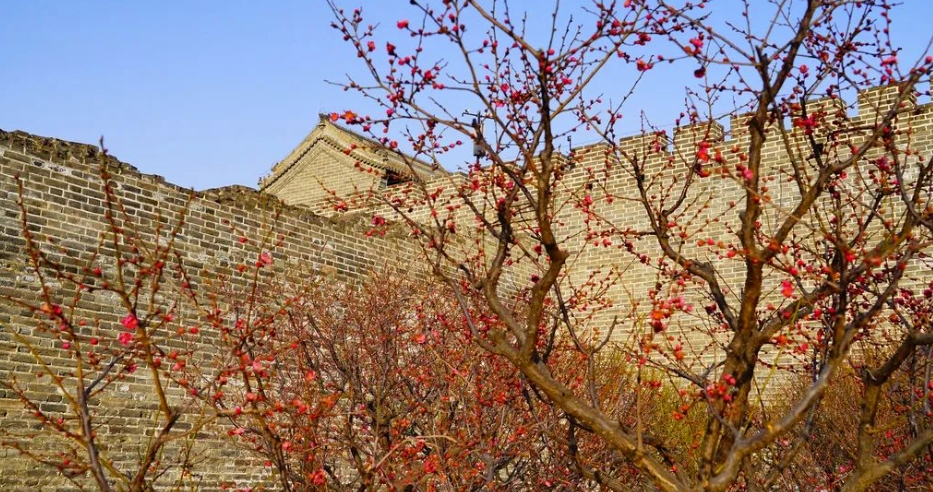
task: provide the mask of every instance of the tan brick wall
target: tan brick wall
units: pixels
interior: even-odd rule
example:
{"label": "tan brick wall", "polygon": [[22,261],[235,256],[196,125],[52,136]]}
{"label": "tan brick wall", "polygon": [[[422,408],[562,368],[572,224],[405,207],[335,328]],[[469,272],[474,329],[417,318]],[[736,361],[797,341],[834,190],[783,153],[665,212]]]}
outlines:
{"label": "tan brick wall", "polygon": [[[744,260],[740,254],[731,259],[719,247],[697,246],[697,241],[710,239],[740,249],[734,230],[740,227],[739,213],[744,206],[745,189],[739,181],[712,177],[693,181],[680,211],[671,218],[679,224],[689,224],[688,231],[694,234],[682,241],[673,239],[684,256],[713,263],[734,304],[745,278]],[[603,328],[617,315],[624,319],[630,315],[632,303],[637,303],[636,317],[646,318],[652,308],[646,296],[658,280],[657,260],[661,255],[654,238],[633,239],[637,251],[646,255],[652,262],[644,265],[628,254],[615,238],[608,247],[596,236],[587,245],[583,243],[584,215],[567,207],[559,217],[566,248],[575,253],[569,265],[570,278],[578,284],[591,272],[617,266],[625,275],[606,293],[617,305],[598,316],[594,326]],[[749,143],[743,117],[732,117],[729,135],[716,123],[676,129],[671,146],[655,135],[625,138],[620,144],[620,151],[628,158],[636,158],[647,168],[649,193],[658,210],[671,206],[676,200],[696,155],[698,141],[707,140],[711,157],[721,152],[730,168],[741,162],[732,149],[745,150]],[[595,212],[604,222],[593,220],[593,232],[600,232],[609,223],[621,229],[650,232],[645,210],[639,202],[635,179],[631,176],[629,163],[609,157],[611,169],[607,174],[604,147],[597,146],[577,150],[578,166],[562,181],[562,196],[591,194],[596,203]],[[768,197],[761,218],[763,233],[773,234],[800,198],[796,185],[787,178],[793,174],[788,151],[799,161],[805,161],[812,152],[801,131],[789,128],[789,139],[784,142],[776,126],[771,128],[764,149],[763,177],[767,177]],[[827,121],[835,120],[840,130],[834,137],[858,145],[866,134],[864,128],[874,128],[897,95],[896,86],[869,90],[859,95],[857,113],[846,116],[843,101],[812,101],[808,107],[810,114],[820,109],[827,110]],[[900,149],[910,148],[914,155],[902,156],[910,167],[929,159],[933,148],[933,105],[916,106],[910,98],[896,121]],[[655,337],[655,341],[664,344],[683,343],[689,353],[701,354],[697,362],[709,364],[724,357],[723,347],[711,342],[706,333],[720,331],[701,326],[687,315],[674,318],[663,337]],[[798,235],[793,241],[815,248],[823,239],[818,223],[806,224],[813,217],[807,217],[797,229]],[[766,299],[779,303],[779,275],[769,275],[766,268]],[[689,289],[685,296],[699,310],[711,302],[703,288]],[[647,333],[651,330],[628,321],[615,334],[619,341],[629,340],[633,331]],[[929,267],[916,262],[912,266],[915,280],[933,280]],[[899,221],[903,206],[886,203],[886,217]],[[869,153],[851,173],[866,173],[869,160],[880,154],[880,150]],[[616,197],[611,205],[603,199],[607,193]],[[678,339],[669,343],[666,336],[673,336]],[[794,362],[785,356],[784,362]]]}
{"label": "tan brick wall", "polygon": [[[220,272],[233,273],[235,264],[255,262],[255,247],[237,242],[241,235],[255,239],[271,229],[284,235],[281,253],[275,253],[275,266],[283,275],[301,268],[321,269],[335,281],[349,280],[398,261],[410,268],[415,253],[409,245],[390,234],[368,238],[364,234],[365,223],[351,217],[328,219],[299,208],[285,206],[270,196],[239,186],[196,193],[191,201],[178,246],[192,274],[203,283]],[[0,132],[0,277],[0,294],[27,300],[37,300],[37,281],[25,268],[24,241],[21,235],[15,176],[22,178],[33,234],[41,240],[48,236],[79,257],[86,259],[106,227],[98,166],[102,159],[93,147],[15,133]],[[100,439],[119,462],[131,465],[151,431],[155,405],[145,370],[138,370],[135,378],[120,382],[99,399],[97,410],[101,413]],[[47,337],[35,331],[36,321],[29,312],[2,302],[0,312],[0,381],[15,378],[27,385],[30,398],[43,403],[42,408],[54,413],[65,409],[60,395],[44,380],[36,378],[37,367],[9,336],[12,328],[38,344],[58,371],[66,371],[71,363]],[[117,193],[123,200],[129,214],[150,241],[155,222],[171,223],[184,208],[191,192],[165,182],[160,177],[143,174],[111,158],[106,162]],[[243,485],[267,483],[267,469],[229,442],[212,438],[208,431],[194,443],[202,461],[194,469],[194,479],[202,490],[219,490],[221,481],[236,481]],[[51,468],[40,466],[10,450],[0,450],[0,490],[70,490],[64,480]],[[0,429],[24,437],[35,429],[36,424],[11,392],[0,388]],[[123,310],[113,297],[96,293],[84,297],[77,315],[100,318],[105,326],[117,327]],[[212,333],[202,332],[205,360],[210,360]],[[248,279],[234,276],[232,282],[244,286]],[[187,415],[184,426],[193,423],[194,415]],[[172,446],[166,459],[178,450]]]}
{"label": "tan brick wall", "polygon": [[[558,184],[557,230],[566,250],[572,253],[567,265],[569,285],[580,285],[588,279],[614,279],[605,295],[614,305],[598,314],[587,328],[603,331],[617,315],[622,321],[613,335],[622,344],[651,331],[643,323],[652,308],[647,295],[659,283],[669,282],[658,275],[659,250],[652,235],[632,240],[636,252],[650,259],[646,265],[628,251],[611,228],[636,232],[651,232],[631,170],[632,158],[646,169],[650,199],[659,210],[675,203],[697,155],[699,141],[709,142],[710,157],[721,154],[730,170],[742,162],[738,155],[749,146],[745,116],[732,116],[728,130],[717,123],[703,123],[675,129],[672,137],[666,133],[628,137],[619,141],[618,154],[607,154],[607,145],[598,144],[574,149],[572,158],[576,164]],[[711,177],[693,179],[682,208],[672,217],[691,234],[685,239],[673,238],[676,247],[688,257],[714,264],[733,304],[746,279],[743,255],[727,258],[728,249],[740,250],[735,233],[746,193],[740,180]],[[786,141],[777,126],[771,126],[763,152],[768,201],[763,207],[762,232],[773,235],[799,197],[796,185],[787,178],[793,174],[790,155],[799,162],[807,161],[812,150],[800,129],[789,127]],[[824,112],[826,125],[836,130],[832,138],[858,146],[867,129],[874,128],[897,96],[897,87],[880,87],[859,94],[857,108],[848,115],[844,100],[809,101],[808,113]],[[723,347],[714,340],[725,340],[727,334],[718,326],[698,326],[695,318],[677,315],[657,342],[669,345],[682,343],[688,353],[701,354],[693,363],[710,364],[723,358]],[[895,123],[901,149],[911,148],[913,154],[904,156],[909,167],[929,158],[933,145],[933,105],[916,106],[914,98],[908,98]],[[806,224],[816,219],[809,217],[798,227],[797,242],[816,249],[822,240],[819,223]],[[443,207],[439,213],[444,220],[448,212],[464,235],[476,225],[471,211],[465,207],[449,212]],[[505,279],[526,286],[530,275],[537,267],[524,261],[511,269]],[[593,198],[595,215],[587,226],[585,215],[566,203],[588,195]],[[683,293],[697,311],[711,303],[704,288],[695,286]],[[428,192],[444,189],[443,195],[452,193],[460,177],[444,177],[426,183]],[[781,275],[768,275],[765,287],[776,304],[781,300],[777,292]],[[432,219],[427,206],[422,204],[407,213],[410,217],[426,222]],[[471,256],[480,245],[466,239],[451,250]],[[933,279],[917,261],[912,265],[914,280]],[[904,209],[895,203],[885,207],[887,217],[897,221]],[[868,162],[879,154],[880,150],[869,153],[851,173],[865,173]],[[394,213],[385,205],[373,211],[391,218]],[[715,246],[697,246],[697,241],[713,239]],[[825,133],[816,135],[819,140],[829,138]],[[611,204],[606,201],[607,194],[615,197]],[[386,190],[387,198],[398,190]],[[712,161],[706,168],[719,167]],[[845,153],[831,158],[845,158]]]}
{"label": "tan brick wall", "polygon": [[[386,169],[399,165],[398,158],[346,136],[347,132],[325,125],[317,129],[261,182],[267,194],[236,187],[197,193],[192,201],[181,247],[193,262],[193,268],[209,270],[245,260],[248,251],[235,240],[241,234],[258,235],[280,209],[278,230],[285,235],[284,256],[275,260],[277,265],[299,264],[324,267],[338,280],[351,280],[385,264],[399,262],[406,267],[419,264],[419,253],[401,231],[368,238],[363,233],[372,214],[391,216],[391,209],[384,206],[345,215],[336,214],[321,202],[330,190],[341,196],[380,187]],[[566,249],[573,254],[568,264],[569,281],[579,285],[592,275],[620,275],[605,294],[614,304],[595,318],[590,329],[604,329],[615,315],[625,320],[614,335],[621,343],[648,329],[636,322],[651,310],[646,295],[658,282],[657,264],[658,252],[650,236],[633,241],[635,250],[650,260],[644,264],[613,236],[606,245],[601,234],[610,224],[622,229],[645,232],[649,229],[628,163],[606,155],[604,146],[594,145],[574,150],[575,165],[558,186],[561,202],[592,195],[599,218],[586,225],[583,214],[569,206],[560,207],[558,231]],[[91,147],[20,134],[0,133],[0,232],[0,293],[34,299],[36,283],[24,275],[14,174],[25,180],[27,200],[37,234],[55,236],[77,251],[95,243],[104,226],[102,200],[96,169],[101,158]],[[709,153],[722,152],[731,166],[738,159],[731,149],[748,145],[739,116],[733,118],[728,133],[716,124],[674,130],[671,144],[665,134],[624,138],[620,147],[626,159],[637,158],[657,179],[647,184],[655,202],[673,203],[680,188],[694,159],[698,138],[712,143]],[[688,256],[715,264],[728,291],[739,293],[745,271],[740,256],[729,260],[722,249],[696,245],[697,240],[732,241],[726,232],[737,226],[744,191],[739,181],[709,178],[694,183],[687,197],[687,212],[676,218],[696,233],[676,245]],[[170,218],[184,207],[189,192],[115,161],[109,161],[118,190],[143,228],[152,227],[158,213]],[[770,200],[762,217],[764,232],[772,232],[797,197],[796,187],[785,179],[789,170],[788,152],[806,160],[807,147],[797,131],[785,142],[774,127],[765,149]],[[110,430],[123,441],[121,453],[132,455],[134,439],[146,430],[152,405],[140,397],[145,380],[118,391],[106,404],[118,412]],[[214,490],[219,480],[258,480],[262,468],[222,442],[206,441],[202,444],[216,454],[201,471],[205,490]],[[933,151],[933,106],[908,106],[897,122],[902,144],[916,151],[909,163],[928,158]],[[58,489],[62,481],[47,470],[5,451],[0,483],[4,490]],[[708,364],[722,357],[722,350],[709,335],[717,336],[715,327],[697,327],[695,319],[673,318],[667,333],[690,352],[702,354],[693,362]],[[890,87],[866,92],[859,97],[859,112],[844,123],[844,127],[872,126],[893,95]],[[0,378],[34,378],[35,368],[13,346],[8,336],[0,333]],[[476,224],[469,210],[453,209],[459,240],[455,246],[470,255],[485,244],[470,240]],[[0,390],[0,426],[20,429],[30,422],[10,393]],[[29,333],[33,322],[27,313],[2,307],[0,323]],[[117,320],[112,301],[101,296],[84,308],[113,322]],[[430,180],[426,189],[451,193],[461,176],[449,175]],[[36,398],[53,407],[60,404],[60,398],[39,382],[30,387]],[[509,281],[522,286],[535,267],[523,261],[508,273]],[[699,310],[708,302],[703,291],[697,288],[684,293]],[[932,278],[922,265],[911,266],[916,279]],[[429,211],[422,205],[410,213],[429,221]],[[797,240],[816,246],[820,237],[806,234]],[[895,218],[900,211],[893,204],[885,213]],[[268,195],[276,195],[287,204],[306,207],[286,206]],[[328,211],[329,219],[309,210]],[[607,193],[617,198],[610,204],[604,198]],[[391,187],[386,193],[398,193],[401,187]],[[845,138],[861,139],[856,131]],[[840,103],[825,102],[830,110]]]}

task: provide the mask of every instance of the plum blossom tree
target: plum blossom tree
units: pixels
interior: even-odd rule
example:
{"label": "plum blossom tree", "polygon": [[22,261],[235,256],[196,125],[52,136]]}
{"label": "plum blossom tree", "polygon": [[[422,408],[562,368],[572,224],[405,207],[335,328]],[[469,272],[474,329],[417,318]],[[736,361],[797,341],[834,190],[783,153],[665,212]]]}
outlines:
{"label": "plum blossom tree", "polygon": [[548,436],[558,428],[559,415],[544,406],[538,407],[514,369],[469,343],[470,334],[459,321],[455,303],[423,282],[383,273],[363,283],[335,289],[324,279],[299,285],[283,282],[266,288],[261,296],[244,296],[236,288],[219,287],[217,297],[228,300],[239,297],[252,304],[251,318],[239,317],[235,328],[222,334],[236,355],[222,368],[216,389],[206,394],[212,405],[234,422],[228,433],[268,460],[276,469],[283,490],[366,490],[379,488],[428,490],[503,489],[537,488],[549,483],[577,483],[579,476],[568,471],[564,454],[551,449]]}
{"label": "plum blossom tree", "polygon": [[[277,269],[278,233],[237,240],[249,259],[204,279],[193,273],[176,241],[186,218],[159,220],[145,232],[123,205],[103,167],[108,229],[89,258],[32,234],[27,194],[20,193],[27,266],[38,286],[36,298],[3,297],[3,304],[31,314],[35,328],[10,334],[41,369],[35,378],[59,389],[65,410],[36,401],[25,380],[5,381],[39,423],[25,435],[4,435],[3,444],[56,469],[79,487],[90,483],[102,490],[194,487],[195,438],[220,423],[226,436],[260,456],[284,490],[638,489],[652,486],[663,490],[930,489],[933,433],[931,367],[933,292],[929,255],[933,238],[933,159],[929,154],[931,108],[915,103],[933,62],[926,54],[910,65],[889,40],[891,4],[880,0],[742,2],[740,15],[719,19],[711,2],[677,4],[658,0],[595,3],[570,15],[556,6],[543,36],[504,2],[444,1],[435,5],[417,1],[381,27],[364,19],[364,11],[335,9],[335,26],[353,47],[372,79],[345,84],[380,106],[377,118],[348,109],[332,116],[437,166],[471,142],[476,158],[464,174],[431,182],[416,181],[342,200],[338,207],[370,199],[379,203],[370,235],[405,226],[441,285],[384,275],[341,291],[310,272],[303,283]],[[117,392],[120,383],[143,381],[151,391],[153,434],[130,460],[115,457],[104,408],[94,402]],[[631,98],[663,70],[691,82],[673,144],[665,130],[642,120],[643,136],[620,138]],[[81,305],[93,294],[113,301],[116,313],[87,316]],[[559,150],[575,134],[598,139],[596,145]],[[54,436],[58,447],[42,449],[30,445],[41,436]],[[728,140],[714,116],[733,115]],[[844,99],[858,98],[857,116]]]}
{"label": "plum blossom tree", "polygon": [[[27,313],[35,322],[35,326],[4,326],[4,330],[37,369],[23,379],[11,373],[0,384],[22,402],[37,425],[19,429],[4,427],[0,444],[51,468],[81,490],[91,485],[103,491],[123,490],[140,491],[160,487],[187,488],[196,482],[191,472],[196,461],[195,436],[216,419],[199,411],[202,406],[178,370],[199,350],[197,329],[181,326],[182,313],[189,312],[193,293],[175,245],[184,221],[158,220],[152,230],[141,230],[115,191],[106,167],[102,171],[106,229],[88,255],[60,243],[62,239],[35,234],[32,197],[25,191],[23,180],[18,177],[25,270],[36,284],[36,296],[1,295],[2,306]],[[148,436],[128,445],[121,443],[120,432],[106,432],[120,409],[111,407],[117,402],[125,407],[132,401],[121,387],[143,382],[150,405],[138,411],[152,421]],[[86,308],[95,299],[108,299],[112,312],[92,312]],[[63,404],[50,404],[46,396],[34,390],[45,385],[53,389]]]}
{"label": "plum blossom tree", "polygon": [[[545,403],[509,363],[472,343],[473,333],[460,314],[462,307],[445,288],[397,273],[374,272],[372,278],[341,286],[317,271],[282,267],[287,251],[274,212],[258,234],[249,235],[230,222],[230,256],[195,269],[183,243],[190,206],[183,206],[176,217],[139,218],[104,164],[100,173],[106,226],[96,247],[84,249],[36,231],[35,198],[21,179],[19,197],[26,277],[37,290],[35,296],[2,294],[0,302],[19,311],[15,324],[3,327],[30,362],[0,383],[21,401],[34,426],[3,426],[0,444],[57,471],[77,489],[122,490],[199,489],[216,462],[205,457],[205,448],[227,441],[242,447],[238,476],[220,477],[222,488],[242,490],[267,485],[283,490],[456,490],[473,489],[524,490],[547,487],[580,488],[593,481],[593,463],[613,460],[613,451],[588,436],[575,436],[562,412]],[[584,381],[582,367],[606,375],[604,383],[589,388],[618,419],[631,420],[636,400],[627,391],[632,374],[619,361],[588,362],[563,342],[554,341],[549,360],[578,386]],[[501,324],[483,303],[470,304],[471,320],[487,330]],[[237,484],[237,477],[260,474],[270,479]],[[613,481],[637,487],[640,477]],[[648,412],[656,406],[652,401],[639,401]],[[48,397],[49,389],[60,396],[62,405]],[[138,413],[141,424],[125,418]]]}
{"label": "plum blossom tree", "polygon": [[[915,104],[933,62],[927,53],[908,63],[890,40],[892,3],[884,1],[816,0],[730,3],[739,15],[722,17],[720,2],[598,1],[569,15],[557,2],[543,35],[503,1],[416,1],[395,19],[376,23],[361,8],[345,9],[332,2],[336,27],[369,73],[344,84],[381,108],[374,117],[348,111],[336,115],[392,148],[409,148],[415,157],[439,166],[466,142],[474,142],[476,159],[463,176],[378,190],[365,196],[383,204],[378,223],[406,223],[439,278],[456,295],[475,344],[509,362],[568,421],[566,445],[582,434],[594,436],[623,459],[594,463],[586,475],[608,489],[626,490],[616,479],[632,468],[663,490],[770,490],[797,481],[810,444],[828,437],[815,431],[833,408],[822,403],[834,386],[849,384],[859,415],[829,470],[809,469],[801,486],[862,490],[888,483],[929,488],[931,446],[930,316],[933,300],[930,266],[933,161],[926,146],[930,107]],[[593,368],[604,359],[623,360],[635,368],[640,382],[631,389],[640,397],[674,386],[681,400],[669,417],[678,423],[702,421],[688,449],[671,451],[666,424],[637,413],[633,422],[616,418],[591,389],[605,383]],[[689,82],[672,147],[666,131],[642,120],[643,136],[620,138],[632,94],[652,89],[647,85],[661,70]],[[589,368],[575,377],[551,358],[555,339],[569,342]],[[575,133],[600,142],[562,154],[558,147]],[[470,307],[483,302],[497,319],[492,326],[479,321]],[[731,137],[724,140],[718,114],[732,115]],[[590,258],[611,258],[599,271],[585,271]],[[859,98],[856,117],[843,98]]]}

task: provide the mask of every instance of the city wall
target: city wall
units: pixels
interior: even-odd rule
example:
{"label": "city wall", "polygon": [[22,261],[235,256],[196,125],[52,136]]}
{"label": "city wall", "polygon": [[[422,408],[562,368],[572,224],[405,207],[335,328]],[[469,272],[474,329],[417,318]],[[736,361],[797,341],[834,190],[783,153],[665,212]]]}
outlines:
{"label": "city wall", "polygon": [[[99,169],[103,166],[110,175],[116,192],[141,230],[153,230],[155,225],[186,213],[179,244],[194,271],[210,273],[255,260],[256,251],[237,239],[282,233],[282,245],[274,254],[276,269],[304,268],[340,281],[356,279],[386,265],[418,265],[419,252],[402,231],[366,236],[372,212],[323,216],[302,207],[286,205],[273,196],[238,186],[198,192],[184,189],[100,153],[95,147],[15,132],[0,132],[0,295],[38,301],[38,281],[28,273],[16,177],[21,178],[30,229],[37,239],[52,238],[78,258],[88,257],[108,228]],[[703,141],[712,155],[748,145],[742,117],[733,117],[730,132],[715,123],[677,129],[671,139],[662,133],[623,139],[619,153],[607,157],[606,146],[598,144],[576,149],[566,158],[575,162],[560,183],[561,200],[569,204],[558,213],[560,241],[571,252],[569,281],[581,286],[589,279],[612,279],[604,297],[614,300],[589,322],[588,329],[604,329],[614,317],[643,321],[652,307],[646,298],[659,282],[656,247],[649,236],[632,235],[631,247],[620,240],[619,231],[650,232],[635,180],[626,167],[635,158],[658,179],[647,184],[652,200],[672,202]],[[740,257],[727,256],[737,246],[724,237],[738,226],[744,189],[740,180],[708,179],[693,186],[686,201],[694,205],[676,219],[693,227],[690,237],[676,245],[685,255],[715,264],[728,291],[740,292],[744,273]],[[50,413],[65,411],[62,397],[36,377],[37,369],[30,356],[11,339],[8,330],[15,330],[35,340],[53,360],[55,370],[67,371],[70,359],[55,355],[60,349],[36,331],[33,313],[6,304],[0,306],[0,381],[15,378],[28,386],[28,395]],[[105,430],[118,436],[115,453],[131,463],[142,436],[150,434],[154,403],[148,397],[144,376],[121,385],[100,407],[108,410]],[[200,441],[205,460],[193,480],[204,490],[218,490],[222,482],[261,483],[268,480],[262,465],[227,441]],[[773,230],[798,195],[787,176],[789,152],[805,162],[808,147],[799,133],[789,139],[771,138],[765,148],[772,197],[763,219],[765,232]],[[0,488],[7,490],[58,490],[66,485],[62,476],[7,449],[1,451]],[[927,159],[933,150],[933,109],[908,98],[897,121],[917,160]],[[685,345],[700,356],[696,362],[709,365],[722,357],[715,327],[698,331],[687,319],[671,322],[665,343]],[[897,94],[890,88],[879,88],[859,95],[859,114],[833,113],[851,128],[872,128]],[[23,437],[37,427],[14,393],[0,388],[0,429]],[[78,308],[89,316],[97,316],[106,324],[118,326],[121,313],[110,298],[91,296]],[[645,331],[645,325],[630,322],[614,334],[623,344]],[[535,274],[535,263],[525,264],[512,273],[517,286]],[[686,296],[700,308],[709,301],[702,291],[687,291]],[[593,214],[581,213],[576,205],[591,196]],[[428,186],[446,185],[463,176],[440,177]],[[472,218],[460,211],[457,219],[471,225]],[[697,245],[707,239],[724,244]]]}
{"label": "city wall", "polygon": [[[164,233],[185,215],[176,247],[184,256],[188,272],[203,284],[219,272],[236,272],[235,265],[255,263],[259,253],[256,242],[266,238],[283,243],[272,251],[273,267],[279,272],[308,272],[339,281],[361,278],[373,271],[400,263],[410,268],[416,251],[391,233],[366,237],[368,217],[347,216],[326,219],[301,208],[286,206],[275,198],[244,187],[230,187],[194,193],[100,153],[96,147],[16,132],[0,132],[0,295],[40,304],[38,280],[28,267],[16,177],[21,179],[30,232],[46,253],[79,271],[108,232],[101,168],[110,175],[114,191],[145,241],[155,242],[152,233],[160,223]],[[37,331],[38,317],[28,310],[5,301],[0,304],[0,381],[16,380],[27,389],[26,395],[52,416],[66,411],[65,401],[47,379],[36,376],[40,369],[27,351],[11,337],[11,329],[35,343],[56,373],[67,373],[75,364],[60,344]],[[102,414],[98,424],[108,451],[129,472],[152,432],[157,407],[146,371],[138,371],[93,402]],[[222,484],[256,485],[270,482],[265,466],[230,442],[210,438],[210,431],[195,435],[194,449],[197,464],[187,482],[204,491],[220,490]],[[0,490],[68,490],[70,486],[54,468],[40,465],[8,448],[0,450]],[[39,426],[13,392],[0,386],[0,440],[18,440],[29,445],[54,446],[54,441],[33,440]],[[105,334],[115,335],[125,310],[116,299],[103,292],[83,295],[74,317],[99,320]],[[212,350],[211,332],[201,333],[203,350]],[[248,275],[229,278],[234,287],[248,285]],[[70,291],[65,287],[55,294],[67,305]],[[168,454],[182,452],[178,446],[171,446]],[[159,482],[172,485],[172,474]],[[194,424],[186,421],[180,430]]]}

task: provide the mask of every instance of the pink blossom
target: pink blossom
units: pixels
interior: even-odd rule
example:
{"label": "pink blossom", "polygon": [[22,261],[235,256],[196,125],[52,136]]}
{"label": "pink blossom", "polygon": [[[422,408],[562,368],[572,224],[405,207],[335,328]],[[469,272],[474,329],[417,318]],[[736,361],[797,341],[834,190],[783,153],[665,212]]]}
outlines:
{"label": "pink blossom", "polygon": [[121,345],[125,346],[129,344],[133,337],[132,333],[126,332],[121,332],[118,337],[118,341],[122,344]]}
{"label": "pink blossom", "polygon": [[133,313],[128,313],[121,321],[121,323],[124,328],[128,330],[134,330],[138,328],[138,320]]}
{"label": "pink blossom", "polygon": [[272,264],[273,262],[272,256],[267,252],[263,252],[260,256],[260,261],[261,265],[268,266]]}
{"label": "pink blossom", "polygon": [[699,143],[699,148],[697,154],[697,158],[702,162],[708,162],[710,159],[709,150],[710,144],[705,141]]}
{"label": "pink blossom", "polygon": [[794,291],[793,284],[788,280],[784,280],[781,285],[782,285],[781,291],[783,296],[788,298],[792,296]]}

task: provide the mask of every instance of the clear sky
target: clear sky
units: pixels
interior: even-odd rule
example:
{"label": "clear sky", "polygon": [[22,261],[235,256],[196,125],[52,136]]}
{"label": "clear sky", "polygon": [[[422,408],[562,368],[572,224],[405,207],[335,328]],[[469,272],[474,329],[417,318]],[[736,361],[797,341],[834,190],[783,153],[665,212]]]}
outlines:
{"label": "clear sky", "polygon": [[[232,184],[255,185],[258,178],[295,147],[317,122],[318,113],[360,107],[359,96],[326,83],[362,69],[352,50],[329,25],[332,16],[324,0],[258,2],[241,0],[169,2],[32,0],[3,3],[0,35],[0,130],[16,130],[94,144],[102,134],[112,154],[148,173],[158,174],[179,185],[201,189]],[[918,51],[928,41],[933,13],[933,0],[907,0],[895,12],[895,42]],[[652,112],[655,119],[673,118],[683,102],[682,83],[669,77],[660,79],[628,106]],[[408,0],[353,0],[339,2],[350,7],[361,3],[370,17],[394,25]],[[541,7],[536,0],[512,1],[514,9]],[[735,8],[737,0],[713,0],[713,9]],[[574,9],[578,1],[564,1],[565,9]]]}

